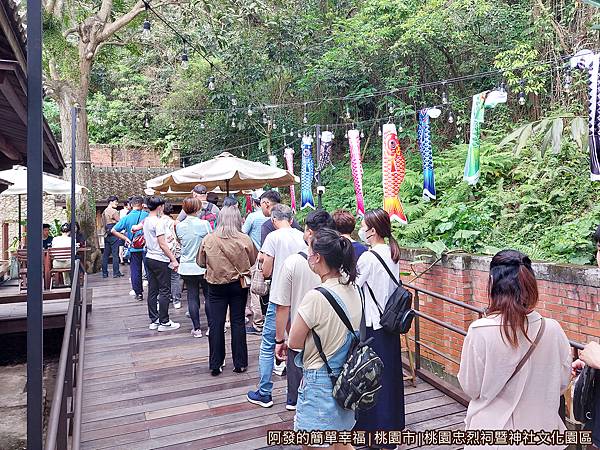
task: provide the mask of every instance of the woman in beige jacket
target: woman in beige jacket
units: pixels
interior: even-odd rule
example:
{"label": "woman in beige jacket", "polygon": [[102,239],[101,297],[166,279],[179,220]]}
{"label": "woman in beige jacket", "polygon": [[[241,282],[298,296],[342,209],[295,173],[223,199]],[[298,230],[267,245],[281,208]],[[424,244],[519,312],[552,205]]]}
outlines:
{"label": "woman in beige jacket", "polygon": [[[471,398],[465,421],[467,430],[527,430],[540,431],[565,430],[565,426],[559,416],[560,397],[570,381],[572,357],[569,342],[559,323],[552,319],[545,319],[534,310],[538,301],[537,284],[530,260],[526,255],[514,250],[504,250],[495,255],[490,265],[489,297],[490,303],[486,317],[473,322],[469,328],[463,347],[458,377],[463,390]],[[536,445],[526,446],[509,440],[508,445],[488,446],[465,446],[465,449],[488,448],[511,449],[515,448],[562,449],[566,445]]]}

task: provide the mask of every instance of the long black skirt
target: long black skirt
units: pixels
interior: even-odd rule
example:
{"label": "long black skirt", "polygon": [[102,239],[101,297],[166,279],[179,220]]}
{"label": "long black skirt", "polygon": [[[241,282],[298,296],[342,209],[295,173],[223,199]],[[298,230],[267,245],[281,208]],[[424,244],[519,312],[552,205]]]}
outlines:
{"label": "long black skirt", "polygon": [[[380,431],[400,431],[404,429],[405,423],[404,386],[401,355],[400,336],[391,334],[381,329],[374,331],[371,327],[367,327],[367,338],[374,337],[371,346],[383,361],[384,367],[382,379],[382,388],[378,394],[376,405],[371,409],[359,413],[354,430],[371,432]],[[396,445],[382,446],[377,447],[394,449]]]}

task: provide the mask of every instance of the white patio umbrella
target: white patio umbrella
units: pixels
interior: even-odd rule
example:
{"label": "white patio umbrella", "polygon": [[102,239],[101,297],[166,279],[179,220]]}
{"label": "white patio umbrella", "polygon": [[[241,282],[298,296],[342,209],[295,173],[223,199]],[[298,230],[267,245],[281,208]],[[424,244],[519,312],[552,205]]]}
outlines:
{"label": "white patio umbrella", "polygon": [[[27,168],[23,166],[15,165],[12,169],[0,171],[0,178],[13,184],[9,188],[0,193],[0,196],[18,195],[18,221],[19,225],[18,233],[19,243],[21,240],[21,195],[27,194]],[[69,195],[71,192],[71,182],[59,178],[55,176],[43,173],[42,178],[43,192],[47,194],[64,195]],[[79,195],[86,188],[76,184],[75,191]]]}
{"label": "white patio umbrella", "polygon": [[227,152],[224,152],[214,158],[207,161],[180,169],[171,173],[154,178],[146,182],[147,187],[159,193],[184,192],[190,192],[196,184],[204,184],[208,190],[218,187],[223,191],[228,193],[232,190],[248,190],[260,188],[267,184],[273,187],[283,187],[295,183],[299,183],[299,178],[282,169],[257,162],[238,158]]}
{"label": "white patio umbrella", "polygon": [[[5,171],[0,171],[0,179],[4,179],[14,184],[0,194],[4,196],[27,194],[27,168],[23,166],[13,166],[13,168]],[[62,194],[67,195],[71,193],[71,182],[62,179],[52,175],[47,174],[43,174],[42,178],[43,188],[43,192],[47,194]],[[80,194],[85,187],[76,184],[75,189],[77,194]]]}

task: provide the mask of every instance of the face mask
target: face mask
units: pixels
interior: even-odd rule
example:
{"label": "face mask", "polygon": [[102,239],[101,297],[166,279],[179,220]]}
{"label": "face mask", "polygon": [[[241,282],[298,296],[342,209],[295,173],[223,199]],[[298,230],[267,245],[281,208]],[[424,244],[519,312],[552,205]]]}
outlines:
{"label": "face mask", "polygon": [[366,230],[362,229],[359,229],[358,235],[360,239],[363,243],[368,244],[368,238],[369,238],[366,233]]}

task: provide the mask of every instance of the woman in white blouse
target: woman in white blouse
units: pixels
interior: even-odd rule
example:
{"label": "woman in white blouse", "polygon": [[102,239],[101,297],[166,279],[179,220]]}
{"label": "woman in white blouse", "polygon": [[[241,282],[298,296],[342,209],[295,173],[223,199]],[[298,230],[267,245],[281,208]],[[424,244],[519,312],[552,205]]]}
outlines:
{"label": "woman in white blouse", "polygon": [[[390,217],[382,208],[366,212],[359,233],[360,238],[370,246],[371,250],[363,253],[358,260],[357,265],[358,272],[357,285],[364,290],[365,298],[365,315],[367,338],[373,337],[371,346],[380,357],[384,364],[382,387],[375,407],[367,411],[359,413],[357,422],[354,429],[364,431],[396,431],[404,429],[405,421],[404,392],[400,340],[398,335],[385,332],[380,325],[380,311],[384,310],[388,299],[395,289],[396,285],[374,253],[380,256],[391,272],[399,279],[399,269],[400,249],[392,234]],[[384,445],[379,448],[395,448],[395,445]]]}
{"label": "woman in white blouse", "polygon": [[[565,426],[559,415],[560,397],[570,381],[572,357],[569,342],[559,323],[555,319],[543,318],[535,309],[538,302],[538,289],[530,258],[515,250],[503,250],[494,256],[490,265],[489,294],[490,302],[486,317],[477,320],[470,325],[462,350],[460,369],[458,376],[461,386],[470,399],[465,421],[467,430],[502,430],[565,431]],[[465,446],[465,449],[513,449],[517,448],[546,449],[563,449],[566,445],[547,445]]]}

